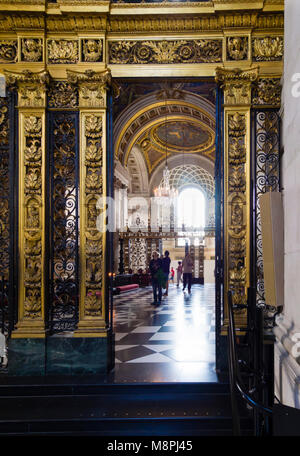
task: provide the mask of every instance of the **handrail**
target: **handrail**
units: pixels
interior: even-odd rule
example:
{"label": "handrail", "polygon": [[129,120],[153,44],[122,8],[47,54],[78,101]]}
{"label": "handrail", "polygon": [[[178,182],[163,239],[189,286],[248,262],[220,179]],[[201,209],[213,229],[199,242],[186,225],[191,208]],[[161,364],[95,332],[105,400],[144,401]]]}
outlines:
{"label": "handrail", "polygon": [[228,290],[229,327],[228,325],[229,357],[229,366],[230,382],[231,396],[233,419],[233,429],[235,435],[240,435],[239,413],[238,406],[236,401],[235,392],[238,391],[243,399],[253,408],[265,415],[271,416],[273,414],[273,410],[255,401],[247,391],[242,381],[237,354],[235,325],[234,320],[232,298],[232,292]]}

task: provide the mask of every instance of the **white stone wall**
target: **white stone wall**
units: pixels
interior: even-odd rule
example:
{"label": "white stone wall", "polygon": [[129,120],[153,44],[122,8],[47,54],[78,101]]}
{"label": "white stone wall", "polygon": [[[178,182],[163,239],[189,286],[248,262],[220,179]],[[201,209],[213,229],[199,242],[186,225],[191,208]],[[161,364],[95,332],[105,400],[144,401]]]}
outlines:
{"label": "white stone wall", "polygon": [[282,160],[282,183],[283,189],[285,237],[284,242],[284,276],[285,280],[284,293],[284,312],[277,320],[278,326],[275,330],[277,340],[275,350],[275,393],[283,403],[290,406],[300,408],[300,365],[297,361],[297,357],[300,350],[296,345],[298,332],[300,342],[300,26],[300,0],[285,0],[285,47],[283,101],[283,135],[284,154]]}

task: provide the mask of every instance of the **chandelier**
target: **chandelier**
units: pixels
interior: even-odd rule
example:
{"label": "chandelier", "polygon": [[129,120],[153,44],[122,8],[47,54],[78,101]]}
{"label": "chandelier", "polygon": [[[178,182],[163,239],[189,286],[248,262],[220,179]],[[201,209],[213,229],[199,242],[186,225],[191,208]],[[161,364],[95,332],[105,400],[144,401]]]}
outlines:
{"label": "chandelier", "polygon": [[163,171],[163,177],[159,186],[154,189],[154,193],[155,197],[162,198],[167,198],[174,199],[177,197],[178,193],[177,189],[174,188],[170,186],[170,171],[167,164],[167,149],[168,145],[167,138],[167,99],[166,101],[166,112],[165,127],[165,131],[166,139],[165,137],[166,152],[165,167]]}
{"label": "chandelier", "polygon": [[166,162],[166,165],[163,172],[163,178],[159,186],[154,189],[154,193],[155,197],[166,197],[172,199],[176,198],[178,194],[178,190],[170,186],[170,171]]}

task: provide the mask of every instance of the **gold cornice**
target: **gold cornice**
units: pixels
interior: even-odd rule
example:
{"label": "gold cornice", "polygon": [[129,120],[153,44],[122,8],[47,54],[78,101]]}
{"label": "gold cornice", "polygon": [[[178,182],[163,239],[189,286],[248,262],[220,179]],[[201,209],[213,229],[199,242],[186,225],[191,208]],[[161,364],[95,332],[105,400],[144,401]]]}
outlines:
{"label": "gold cornice", "polygon": [[48,16],[46,20],[46,27],[48,32],[66,32],[93,31],[106,31],[107,27],[107,19],[105,15],[90,16],[72,15],[65,15],[63,16]]}
{"label": "gold cornice", "polygon": [[271,30],[275,32],[284,28],[284,15],[280,12],[271,12],[265,13],[254,11],[242,12],[244,11],[212,14],[199,14],[189,7],[184,14],[178,14],[180,10],[172,9],[172,14],[166,15],[159,10],[158,14],[153,14],[154,10],[148,7],[146,15],[135,15],[129,7],[124,15],[115,15],[113,8],[110,15],[105,13],[101,14],[77,14],[73,12],[68,14],[45,14],[28,12],[20,13],[20,5],[17,12],[0,13],[0,32],[37,31],[53,33],[65,32],[70,33],[91,32],[124,33],[128,34],[139,33],[158,32],[183,33],[188,31],[193,32],[211,32],[244,28],[254,30]]}
{"label": "gold cornice", "polygon": [[45,12],[46,10],[46,0],[13,0],[9,2],[9,0],[0,0],[0,11],[13,11],[34,12]]}

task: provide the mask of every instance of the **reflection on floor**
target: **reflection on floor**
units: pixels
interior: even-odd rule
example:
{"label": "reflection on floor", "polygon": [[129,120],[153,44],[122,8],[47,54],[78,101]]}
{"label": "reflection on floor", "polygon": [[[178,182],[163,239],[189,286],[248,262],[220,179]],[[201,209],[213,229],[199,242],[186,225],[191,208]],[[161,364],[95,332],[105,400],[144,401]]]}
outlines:
{"label": "reflection on floor", "polygon": [[113,382],[218,382],[215,369],[215,284],[193,285],[191,296],[175,285],[170,285],[169,296],[163,298],[162,304],[156,308],[151,305],[152,299],[152,291],[151,287],[144,288],[118,296],[114,297],[114,326],[116,345],[115,361],[116,365],[114,370],[110,375]]}

